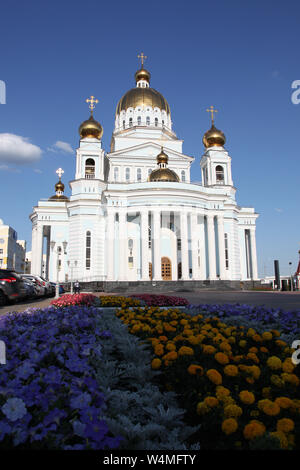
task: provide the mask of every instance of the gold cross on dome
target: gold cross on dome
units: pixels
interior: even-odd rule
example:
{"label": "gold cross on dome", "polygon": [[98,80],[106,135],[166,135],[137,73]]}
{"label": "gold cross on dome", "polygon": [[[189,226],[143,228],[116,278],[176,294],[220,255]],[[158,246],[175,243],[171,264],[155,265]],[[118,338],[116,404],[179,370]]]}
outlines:
{"label": "gold cross on dome", "polygon": [[143,52],[141,54],[137,56],[140,60],[141,59],[142,68],[143,68],[144,62],[147,58],[147,56],[145,56]]}
{"label": "gold cross on dome", "polygon": [[95,103],[96,104],[99,102],[97,98],[96,100],[95,98],[92,94],[90,98],[91,99],[86,99],[86,102],[91,104],[89,104],[89,107],[91,111],[91,114],[93,114],[93,111],[95,107]]}
{"label": "gold cross on dome", "polygon": [[215,107],[211,106],[210,107],[210,108],[205,110],[210,113],[211,113],[212,124],[214,124],[214,113],[216,113],[219,111],[213,108]]}
{"label": "gold cross on dome", "polygon": [[61,179],[61,177],[64,173],[64,170],[62,168],[58,168],[60,169],[56,170],[56,174],[60,177],[58,178]]}

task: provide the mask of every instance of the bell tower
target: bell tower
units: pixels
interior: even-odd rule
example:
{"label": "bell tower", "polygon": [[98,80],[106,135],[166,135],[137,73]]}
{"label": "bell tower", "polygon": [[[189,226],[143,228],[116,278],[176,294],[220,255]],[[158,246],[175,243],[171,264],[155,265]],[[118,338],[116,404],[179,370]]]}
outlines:
{"label": "bell tower", "polygon": [[214,113],[219,112],[212,106],[205,111],[211,113],[212,124],[210,129],[205,133],[202,140],[206,150],[202,157],[200,162],[202,177],[203,186],[233,186],[231,167],[231,158],[228,153],[224,148],[226,140],[224,133],[216,128],[214,124]]}

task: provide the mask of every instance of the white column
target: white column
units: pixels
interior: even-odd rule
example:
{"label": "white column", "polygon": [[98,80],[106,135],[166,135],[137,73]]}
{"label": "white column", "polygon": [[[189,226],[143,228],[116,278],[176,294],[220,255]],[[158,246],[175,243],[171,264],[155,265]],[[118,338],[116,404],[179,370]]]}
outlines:
{"label": "white column", "polygon": [[127,212],[124,210],[120,210],[119,213],[119,281],[127,281],[128,257],[128,251],[127,228]]}
{"label": "white column", "polygon": [[219,259],[220,279],[223,279],[222,280],[226,278],[225,255],[225,250],[224,229],[224,220],[223,216],[219,215],[217,217],[218,238],[219,255]]}
{"label": "white column", "polygon": [[33,274],[40,276],[42,275],[42,266],[43,246],[43,226],[38,224],[37,227],[36,239],[35,244],[35,257],[36,255],[35,271]]}
{"label": "white column", "polygon": [[191,229],[192,259],[192,279],[197,280],[195,279],[199,279],[198,258],[198,242],[199,238],[197,222],[197,212],[196,214],[195,212],[191,214]]}
{"label": "white column", "polygon": [[160,248],[161,228],[160,220],[161,218],[161,214],[159,209],[153,211],[153,231],[154,253],[154,258],[153,256],[154,263],[153,280],[162,280],[161,275],[161,252]]}
{"label": "white column", "polygon": [[30,269],[31,274],[34,274],[35,270],[36,256],[36,228],[34,225],[32,228],[32,237],[31,254],[31,271]]}
{"label": "white column", "polygon": [[115,234],[115,211],[113,210],[109,210],[107,216],[107,237],[106,244],[107,248],[106,253],[107,259],[106,264],[106,268],[107,280],[110,281],[115,281],[114,264],[115,263],[114,256]]}
{"label": "white column", "polygon": [[252,279],[256,280],[258,279],[257,264],[257,260],[256,243],[255,228],[251,228],[250,231],[250,237],[251,251],[251,255],[252,275]]}
{"label": "white column", "polygon": [[189,275],[188,244],[188,240],[187,219],[187,213],[183,209],[180,214],[180,218],[181,240],[181,256],[182,276],[181,280],[190,280]]}
{"label": "white column", "polygon": [[140,223],[141,248],[141,260],[142,276],[142,280],[145,281],[149,280],[149,258],[148,235],[148,210],[142,210],[140,213],[140,218],[141,216]]}
{"label": "white column", "polygon": [[208,246],[209,268],[209,279],[211,280],[215,280],[216,278],[216,252],[215,241],[214,220],[214,216],[211,215],[207,215],[207,220],[208,242]]}

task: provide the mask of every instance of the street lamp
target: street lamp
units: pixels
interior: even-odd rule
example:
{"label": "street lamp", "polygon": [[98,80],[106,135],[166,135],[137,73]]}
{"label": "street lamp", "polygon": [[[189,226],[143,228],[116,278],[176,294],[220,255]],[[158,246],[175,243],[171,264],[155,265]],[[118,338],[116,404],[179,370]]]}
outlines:
{"label": "street lamp", "polygon": [[[59,263],[59,255],[61,252],[61,247],[59,246],[57,246],[56,252],[57,256],[56,263],[56,286],[55,299],[59,298],[59,272],[60,268]],[[54,249],[56,245],[56,242],[54,241],[50,241],[50,246],[52,251],[54,252]],[[67,242],[65,241],[61,244],[63,245],[64,253],[65,255],[66,253]]]}
{"label": "street lamp", "polygon": [[293,291],[293,277],[291,272],[291,268],[292,262],[289,262],[290,272],[291,287],[291,291]]}
{"label": "street lamp", "polygon": [[76,267],[77,265],[77,260],[71,261],[67,260],[69,261],[67,263],[71,270],[71,288],[70,293],[73,294],[73,267]]}

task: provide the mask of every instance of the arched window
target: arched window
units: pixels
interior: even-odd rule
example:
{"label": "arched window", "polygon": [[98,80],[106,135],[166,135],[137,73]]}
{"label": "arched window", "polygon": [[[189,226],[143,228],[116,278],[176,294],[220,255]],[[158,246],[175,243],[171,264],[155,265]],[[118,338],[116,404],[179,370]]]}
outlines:
{"label": "arched window", "polygon": [[148,115],[146,118],[146,125],[150,125],[150,118]]}
{"label": "arched window", "polygon": [[116,183],[119,179],[119,169],[120,168],[116,167],[114,169],[114,180]]}
{"label": "arched window", "polygon": [[216,168],[216,180],[217,184],[224,184],[224,169],[221,165],[217,165]]}
{"label": "arched window", "polygon": [[186,181],[186,177],[185,172],[183,169],[181,172],[181,178],[182,182],[185,182]]}
{"label": "arched window", "polygon": [[95,175],[95,163],[94,159],[90,158],[88,158],[85,163],[85,178],[88,179],[94,179]]}
{"label": "arched window", "polygon": [[141,168],[138,168],[137,171],[137,181],[141,181],[141,177],[142,173],[141,172]]}
{"label": "arched window", "polygon": [[156,116],[155,121],[155,127],[158,127],[158,119]]}
{"label": "arched window", "polygon": [[126,180],[128,183],[130,180],[130,168],[127,167],[126,170],[125,174]]}
{"label": "arched window", "polygon": [[141,116],[138,116],[137,121],[138,126],[142,125],[141,124]]}
{"label": "arched window", "polygon": [[133,123],[133,120],[131,116],[129,119],[129,127],[132,127]]}
{"label": "arched window", "polygon": [[125,120],[123,120],[123,129],[125,129]]}
{"label": "arched window", "polygon": [[89,270],[91,266],[91,233],[92,232],[88,231],[86,233],[86,269]]}

